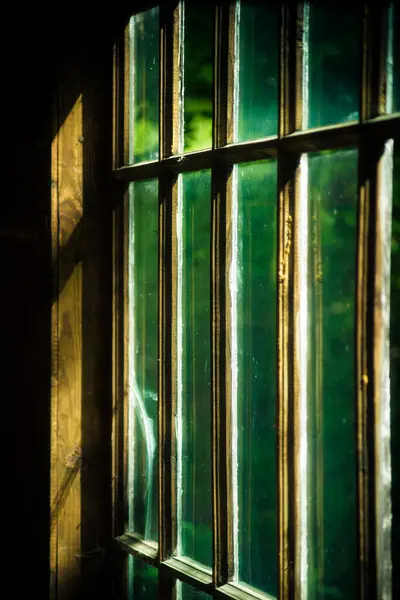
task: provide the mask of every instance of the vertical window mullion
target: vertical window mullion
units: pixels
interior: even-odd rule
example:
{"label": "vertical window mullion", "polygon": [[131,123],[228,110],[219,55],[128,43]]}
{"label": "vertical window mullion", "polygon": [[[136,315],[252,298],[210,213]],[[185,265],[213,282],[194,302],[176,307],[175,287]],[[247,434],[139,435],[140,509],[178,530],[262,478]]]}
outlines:
{"label": "vertical window mullion", "polygon": [[[212,172],[211,276],[211,302],[212,310],[211,325],[212,347],[212,447],[213,547],[213,575],[214,583],[219,586],[227,583],[234,575],[233,540],[232,465],[232,423],[230,357],[231,307],[229,295],[229,272],[231,221],[232,168],[222,164],[214,164]],[[215,16],[213,96],[213,149],[233,142],[234,112],[235,24],[236,2],[217,4]]]}
{"label": "vertical window mullion", "polygon": [[[390,425],[387,421],[390,408],[390,394],[385,382],[385,370],[388,366],[387,361],[388,312],[389,308],[386,304],[390,276],[387,272],[387,257],[390,252],[390,244],[391,166],[393,151],[392,143],[378,138],[372,147],[370,142],[365,142],[360,146],[359,163],[359,218],[358,233],[357,328],[357,422],[359,527],[360,597],[370,599],[391,597]],[[364,3],[363,22],[363,46],[361,88],[361,119],[366,120],[386,112],[387,96],[390,92],[388,78],[388,7],[385,2],[380,5],[368,0]]]}
{"label": "vertical window mullion", "polygon": [[[300,340],[294,329],[294,312],[298,311],[301,291],[298,284],[299,255],[293,262],[292,237],[297,244],[301,221],[299,213],[300,191],[300,156],[278,151],[278,257],[277,270],[278,292],[277,341],[278,383],[277,412],[278,477],[278,495],[279,527],[278,532],[279,554],[279,598],[285,600],[293,595],[300,599],[303,591],[298,586],[294,590],[294,581],[300,581],[302,559],[301,540],[302,519],[301,476],[298,459],[300,454],[300,415],[299,380],[301,376],[296,363]],[[289,1],[281,8],[279,111],[279,136],[283,137],[303,128],[303,44],[304,4]]]}
{"label": "vertical window mullion", "polygon": [[[159,256],[159,421],[159,552],[160,562],[167,560],[174,554],[177,542],[177,450],[176,446],[177,354],[177,243],[176,219],[177,209],[179,178],[167,171],[160,171],[159,221],[160,225]],[[182,136],[181,125],[182,104],[180,83],[181,73],[181,54],[182,16],[181,5],[178,1],[171,0],[160,5],[160,123],[159,136],[160,160],[164,159],[181,150],[180,140]],[[175,581],[166,569],[161,569],[159,573],[159,597],[168,600],[172,600],[176,595]]]}

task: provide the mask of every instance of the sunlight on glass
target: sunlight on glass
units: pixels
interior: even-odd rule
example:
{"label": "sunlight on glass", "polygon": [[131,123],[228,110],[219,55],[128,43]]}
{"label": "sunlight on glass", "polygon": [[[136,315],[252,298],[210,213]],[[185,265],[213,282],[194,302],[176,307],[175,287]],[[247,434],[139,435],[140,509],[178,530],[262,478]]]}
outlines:
{"label": "sunlight on glass", "polygon": [[213,37],[215,14],[215,6],[213,2],[189,0],[184,3],[184,148],[186,152],[211,148],[212,141],[213,53]]}
{"label": "sunlight on glass", "polygon": [[255,0],[243,0],[237,4],[239,30],[237,34],[239,66],[239,82],[236,90],[238,107],[238,142],[246,141],[269,136],[277,134],[278,124],[278,63],[279,41],[279,21],[280,11],[277,3],[267,3]]}
{"label": "sunlight on glass", "polygon": [[392,476],[392,511],[393,515],[392,528],[393,591],[393,599],[400,597],[400,579],[398,575],[400,571],[400,448],[400,337],[400,212],[400,140],[396,139],[394,144],[392,222],[391,258],[390,321],[390,386],[391,408],[391,421],[392,425],[391,434]]}
{"label": "sunlight on glass", "polygon": [[158,180],[131,182],[129,190],[129,386],[129,441],[128,472],[129,530],[151,540],[158,540],[158,523],[157,428],[158,350]]}
{"label": "sunlight on glass", "polygon": [[127,600],[156,600],[158,596],[158,570],[145,562],[130,555],[127,558],[128,563],[127,568],[128,572],[127,577]]}
{"label": "sunlight on glass", "polygon": [[308,159],[308,279],[307,394],[307,412],[308,556],[308,594],[310,598],[341,598],[351,600],[357,597],[357,507],[355,417],[355,299],[357,220],[357,150],[343,150],[309,154]]}
{"label": "sunlight on glass", "polygon": [[130,62],[129,117],[129,164],[158,159],[159,127],[159,9],[156,7],[131,17],[129,25],[129,58]]}
{"label": "sunlight on glass", "polygon": [[237,197],[233,203],[233,264],[231,274],[232,314],[234,318],[232,331],[233,395],[234,452],[233,456],[234,476],[235,545],[236,579],[275,596],[277,592],[276,419],[276,266],[277,223],[277,171],[276,160],[237,165]]}
{"label": "sunlight on glass", "polygon": [[345,10],[340,12],[340,18],[338,18],[338,7],[335,3],[321,2],[309,2],[308,7],[309,22],[306,23],[304,45],[306,53],[309,58],[309,63],[306,67],[308,90],[308,122],[304,123],[304,127],[316,127],[357,120],[359,116],[360,65],[361,57],[361,28],[362,20],[361,3],[348,3]]}
{"label": "sunlight on glass", "polygon": [[178,413],[182,423],[178,431],[178,554],[208,566],[212,565],[212,515],[211,476],[211,396],[210,380],[211,376],[210,355],[211,351],[210,330],[210,250],[211,228],[211,171],[182,174],[180,183],[181,188],[178,206],[178,357]]}

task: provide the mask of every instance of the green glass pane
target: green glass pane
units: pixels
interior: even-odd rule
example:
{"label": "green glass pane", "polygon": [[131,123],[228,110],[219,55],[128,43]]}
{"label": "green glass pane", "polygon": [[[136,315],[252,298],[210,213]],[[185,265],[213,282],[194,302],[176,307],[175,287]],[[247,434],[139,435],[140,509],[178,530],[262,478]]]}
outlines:
{"label": "green glass pane", "polygon": [[362,5],[358,2],[347,2],[345,10],[338,11],[338,4],[331,2],[311,2],[308,6],[309,13],[308,26],[305,42],[305,47],[309,62],[308,67],[308,118],[305,127],[316,127],[357,120],[359,115],[360,64],[362,43],[361,42]]}
{"label": "green glass pane", "polygon": [[388,56],[388,97],[389,103],[387,108],[388,112],[400,112],[400,26],[400,8],[397,3],[392,3],[389,8],[389,33]]}
{"label": "green glass pane", "polygon": [[235,282],[237,319],[232,332],[233,353],[237,356],[237,382],[233,381],[234,394],[233,403],[237,405],[237,457],[233,456],[233,464],[238,464],[237,483],[238,516],[236,525],[238,550],[236,572],[237,579],[272,595],[277,595],[277,555],[276,454],[276,296],[277,194],[277,161],[271,160],[237,166],[237,203],[236,264]]}
{"label": "green glass pane", "polygon": [[157,422],[158,356],[158,183],[156,179],[131,183],[129,190],[129,232],[130,236],[129,253],[129,411],[129,479],[128,484],[129,506],[129,529],[147,539],[158,540],[158,532]]}
{"label": "green glass pane", "polygon": [[158,159],[159,129],[159,9],[155,8],[137,14],[131,17],[129,26],[130,46],[130,84],[129,163],[135,163]]}
{"label": "green glass pane", "polygon": [[239,13],[239,85],[238,94],[239,106],[238,137],[239,141],[245,141],[260,138],[277,134],[278,124],[278,63],[279,41],[279,6],[273,3],[251,0],[240,2]]}
{"label": "green glass pane", "polygon": [[309,598],[340,598],[348,600],[357,598],[357,499],[356,476],[355,407],[355,299],[357,220],[357,152],[353,150],[310,154],[308,158],[309,173],[308,222],[308,319],[307,432],[308,578]]}
{"label": "green glass pane", "polygon": [[391,263],[390,316],[390,387],[391,409],[392,479],[392,510],[393,514],[392,527],[393,592],[393,598],[400,598],[400,579],[398,575],[400,571],[400,437],[400,301],[400,140],[396,140],[394,147],[394,167],[392,221]]}
{"label": "green glass pane", "polygon": [[177,581],[177,600],[211,600],[211,596],[183,582]]}
{"label": "green glass pane", "polygon": [[158,570],[145,562],[130,555],[128,557],[128,600],[156,600],[158,597]]}
{"label": "green glass pane", "polygon": [[210,148],[212,144],[212,100],[213,90],[212,86],[213,78],[213,38],[215,14],[215,3],[205,1],[186,1],[184,9],[184,148],[186,152]]}
{"label": "green glass pane", "polygon": [[179,534],[178,553],[207,566],[212,564],[211,444],[210,335],[210,249],[211,181],[210,170],[182,175],[182,196],[179,201],[178,222],[178,410],[180,420],[177,427],[178,445],[178,518]]}

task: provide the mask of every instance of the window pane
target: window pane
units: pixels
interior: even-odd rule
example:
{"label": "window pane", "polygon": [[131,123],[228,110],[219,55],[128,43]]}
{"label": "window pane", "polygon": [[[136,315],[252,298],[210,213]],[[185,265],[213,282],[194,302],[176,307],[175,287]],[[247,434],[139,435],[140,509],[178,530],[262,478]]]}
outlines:
{"label": "window pane", "polygon": [[178,413],[180,420],[178,424],[178,505],[179,535],[178,552],[207,566],[212,565],[211,486],[211,464],[210,347],[210,259],[211,179],[210,170],[181,175],[182,196],[179,201],[178,217]]}
{"label": "window pane", "polygon": [[400,37],[399,33],[400,29],[400,7],[393,2],[389,8],[389,33],[388,56],[387,71],[388,69],[388,101],[387,112],[400,112]]}
{"label": "window pane", "polygon": [[309,14],[308,31],[305,47],[309,59],[308,78],[308,93],[309,97],[308,110],[305,126],[312,127],[324,126],[342,122],[357,120],[359,115],[360,62],[361,56],[361,3],[355,2],[346,4],[346,9],[339,12],[338,4],[325,2],[312,2],[308,6]]}
{"label": "window pane", "polygon": [[391,279],[390,302],[391,307],[390,318],[390,381],[391,415],[392,471],[392,509],[393,513],[392,530],[393,589],[393,598],[400,598],[400,579],[398,575],[400,571],[400,442],[400,316],[400,190],[400,140],[396,140],[394,147],[394,170],[393,193],[392,224],[391,265]]}
{"label": "window pane", "polygon": [[129,26],[130,44],[130,87],[129,110],[130,114],[129,125],[129,164],[145,161],[158,159],[159,127],[159,11],[156,7],[150,10],[136,14],[131,18]]}
{"label": "window pane", "polygon": [[273,595],[277,594],[276,424],[276,294],[277,186],[276,161],[271,160],[237,166],[237,207],[233,201],[233,243],[234,265],[231,272],[231,290],[234,305],[233,312],[232,348],[234,369],[233,374],[233,411],[237,406],[237,413],[233,417],[233,422],[237,421],[237,443],[232,443],[237,449],[237,456],[233,455],[233,465],[237,465],[233,486],[237,508],[235,530],[236,578],[250,585]]}
{"label": "window pane", "polygon": [[212,117],[213,39],[215,6],[212,2],[202,1],[186,1],[185,5],[184,30],[184,148],[185,152],[210,148],[212,144]]}
{"label": "window pane", "polygon": [[157,399],[158,377],[158,180],[131,182],[129,192],[129,232],[130,236],[129,253],[129,424],[129,479],[128,484],[129,506],[129,530],[139,534],[147,539],[157,540],[158,536],[157,417],[158,404]]}
{"label": "window pane", "polygon": [[238,92],[239,108],[238,141],[245,141],[277,134],[278,122],[278,63],[279,41],[279,8],[276,4],[252,0],[240,2],[239,13],[239,86]]}
{"label": "window pane", "polygon": [[200,591],[189,585],[183,582],[177,581],[177,600],[211,600],[211,596],[204,592]]}
{"label": "window pane", "polygon": [[158,596],[158,570],[145,562],[130,555],[128,555],[128,600],[156,600]]}
{"label": "window pane", "polygon": [[355,298],[357,219],[357,152],[353,150],[309,154],[308,243],[308,337],[307,415],[308,531],[308,583],[310,598],[331,597],[353,599],[357,597],[357,512],[355,414]]}

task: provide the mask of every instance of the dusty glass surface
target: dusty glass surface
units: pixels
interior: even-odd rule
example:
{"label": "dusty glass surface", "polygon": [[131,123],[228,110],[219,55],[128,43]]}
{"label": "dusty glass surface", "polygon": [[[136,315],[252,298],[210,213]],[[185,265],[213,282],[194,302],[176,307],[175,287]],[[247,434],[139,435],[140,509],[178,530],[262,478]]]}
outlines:
{"label": "dusty glass surface", "polygon": [[346,3],[346,9],[338,12],[338,4],[331,2],[310,2],[308,6],[309,13],[308,26],[308,33],[306,25],[305,44],[306,56],[308,56],[308,70],[305,74],[305,84],[308,95],[308,116],[305,127],[316,127],[357,120],[359,116],[359,101],[360,79],[362,4],[358,2]]}
{"label": "dusty glass surface", "polygon": [[178,553],[208,566],[212,565],[212,519],[211,474],[211,394],[210,381],[211,374],[210,357],[211,350],[210,331],[210,250],[211,228],[211,171],[194,172],[181,175],[182,194],[179,201],[178,214],[178,354],[178,420],[177,424],[178,462]]}
{"label": "dusty glass surface", "polygon": [[211,596],[183,582],[177,581],[177,600],[211,600]]}
{"label": "dusty glass surface", "polygon": [[127,589],[128,587],[127,600],[156,600],[158,596],[158,570],[145,562],[130,555],[127,556],[128,582]]}
{"label": "dusty glass surface", "polygon": [[158,334],[158,180],[147,180],[131,183],[129,189],[129,435],[128,476],[129,530],[151,540],[158,540],[158,505],[157,446]]}
{"label": "dusty glass surface", "polygon": [[391,259],[390,322],[390,386],[391,408],[391,440],[392,462],[392,550],[393,572],[393,599],[400,597],[400,579],[398,575],[400,571],[400,441],[400,304],[400,139],[396,139],[394,144],[392,226]]}
{"label": "dusty glass surface", "polygon": [[339,598],[350,600],[357,598],[357,507],[355,417],[355,301],[357,220],[357,152],[351,149],[310,154],[308,158],[309,179],[308,194],[308,285],[307,388],[307,508],[308,598]]}
{"label": "dusty glass surface", "polygon": [[213,75],[213,38],[215,14],[215,6],[214,2],[187,0],[184,6],[184,148],[186,152],[210,148],[212,144],[212,103],[213,91],[212,87]]}
{"label": "dusty glass surface", "polygon": [[238,141],[245,141],[269,136],[277,134],[278,124],[278,63],[279,41],[279,19],[280,13],[278,3],[262,2],[258,0],[242,0],[239,5],[239,26],[238,37],[239,47],[238,51],[239,59],[239,84],[237,89],[238,99]]}
{"label": "dusty glass surface", "polygon": [[129,25],[130,58],[130,90],[129,99],[130,105],[129,110],[130,114],[129,125],[129,164],[158,159],[159,153],[158,149],[159,143],[159,10],[157,6],[149,10],[139,13],[131,17]]}
{"label": "dusty glass surface", "polygon": [[275,160],[239,165],[237,169],[237,216],[233,214],[235,266],[231,273],[231,290],[234,294],[236,317],[233,324],[232,338],[233,358],[237,365],[233,372],[233,406],[237,405],[237,456],[233,455],[233,466],[237,465],[237,481],[232,482],[237,491],[236,553],[236,575],[237,579],[272,595],[277,595],[277,559],[276,448],[276,357],[277,197],[277,165]]}

